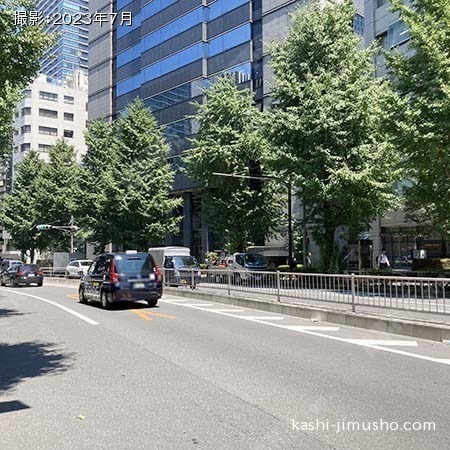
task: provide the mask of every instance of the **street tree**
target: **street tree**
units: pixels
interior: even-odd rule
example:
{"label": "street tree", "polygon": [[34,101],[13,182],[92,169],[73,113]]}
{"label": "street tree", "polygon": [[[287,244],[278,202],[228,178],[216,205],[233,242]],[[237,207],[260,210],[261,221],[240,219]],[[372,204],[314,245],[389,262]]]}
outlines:
{"label": "street tree", "polygon": [[170,195],[173,185],[174,173],[168,161],[169,147],[155,118],[138,98],[128,105],[124,113],[115,123],[97,122],[90,125],[87,135],[88,151],[83,162],[83,172],[87,178],[86,186],[92,186],[92,194],[88,194],[87,199],[96,197],[90,208],[84,208],[83,220],[90,226],[91,239],[101,245],[111,241],[123,248],[134,248],[144,250],[151,244],[162,244],[167,234],[178,233],[180,218],[174,215],[174,211],[179,207],[181,200]]}
{"label": "street tree", "polygon": [[225,238],[230,251],[243,251],[248,244],[263,241],[281,224],[282,206],[279,183],[269,182],[256,182],[254,188],[250,184],[248,179],[227,178],[214,175],[214,172],[249,175],[249,165],[253,168],[253,174],[266,173],[265,160],[270,149],[261,129],[261,114],[254,105],[252,96],[248,90],[239,90],[231,77],[220,77],[206,92],[206,101],[198,106],[197,120],[199,124],[199,129],[191,150],[186,158],[189,177],[198,184],[202,198],[202,212],[207,222],[218,235]]}
{"label": "street tree", "polygon": [[43,175],[44,164],[39,158],[38,152],[31,151],[26,154],[24,158],[17,166],[13,192],[5,195],[0,208],[0,220],[3,227],[11,234],[13,243],[21,252],[23,258],[28,252],[33,262],[36,249],[44,249],[48,243],[48,236],[38,233],[35,226],[43,222],[43,210],[39,202],[38,187]]}
{"label": "street tree", "polygon": [[28,14],[34,7],[33,2],[29,0],[3,0],[0,10],[0,158],[10,151],[13,114],[16,103],[20,98],[21,90],[34,79],[40,68],[40,58],[54,41],[53,37],[45,33],[43,25],[28,22],[18,23],[14,16],[19,12]]}
{"label": "street tree", "polygon": [[392,0],[392,10],[400,12],[400,18],[407,26],[410,38],[407,44],[407,51],[396,51],[387,57],[394,85],[403,99],[401,107],[394,110],[391,122],[395,143],[405,156],[404,160],[410,185],[405,191],[407,208],[411,217],[419,221],[430,220],[437,230],[441,231],[445,242],[450,232],[450,50],[450,0],[415,0],[408,2]]}
{"label": "street tree", "polygon": [[[75,148],[64,140],[60,139],[55,144],[50,147],[48,155],[49,161],[43,165],[42,174],[37,183],[37,196],[39,207],[42,209],[41,216],[44,223],[56,225],[68,225],[75,214],[77,210],[79,167],[76,160]],[[68,248],[69,242],[66,234],[59,232],[48,233],[53,248]]]}
{"label": "street tree", "polygon": [[114,212],[107,209],[115,201],[119,202],[120,198],[112,199],[108,197],[113,190],[114,182],[114,167],[118,165],[119,152],[115,132],[116,128],[114,123],[110,123],[102,119],[89,122],[85,134],[85,140],[88,152],[84,155],[80,169],[78,198],[76,215],[86,239],[96,244],[99,252],[104,251],[106,246],[113,238],[116,233],[112,229],[111,217]]}
{"label": "street tree", "polygon": [[393,106],[397,100],[388,83],[374,77],[373,57],[375,48],[361,49],[360,38],[353,31],[354,8],[349,0],[341,4],[315,1],[293,13],[291,26],[286,39],[271,46],[271,63],[275,77],[273,95],[276,101],[267,118],[268,133],[273,144],[272,165],[277,170],[286,170],[295,179],[314,239],[320,245],[322,270],[337,270],[337,241],[339,229],[353,236],[368,228],[371,221],[394,205],[396,200],[395,182],[399,179],[398,156],[385,134],[382,122],[386,109]]}

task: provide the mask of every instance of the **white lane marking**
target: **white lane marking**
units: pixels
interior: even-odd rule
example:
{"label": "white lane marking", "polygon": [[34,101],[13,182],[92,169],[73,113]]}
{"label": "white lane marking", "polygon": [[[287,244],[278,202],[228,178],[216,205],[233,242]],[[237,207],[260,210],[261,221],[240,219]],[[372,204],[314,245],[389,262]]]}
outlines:
{"label": "white lane marking", "polygon": [[164,302],[170,303],[174,303],[187,302],[191,300],[188,299],[163,299]]}
{"label": "white lane marking", "polygon": [[245,312],[245,310],[243,309],[211,309],[212,311],[217,312],[228,312],[232,313],[241,312]]}
{"label": "white lane marking", "polygon": [[[296,330],[297,332],[323,338],[346,343],[372,349],[401,355],[423,360],[433,362],[450,366],[450,359],[437,358],[404,351],[397,349],[359,342],[352,342],[352,340],[331,335],[324,334],[308,330],[303,329],[301,330]],[[246,319],[245,316],[234,315],[229,313],[225,313],[217,312],[217,314],[245,320],[270,326],[289,330],[288,326],[257,319]],[[201,308],[197,304],[191,309],[198,309],[209,312],[214,312],[214,310],[207,308]],[[190,307],[194,305],[188,304],[181,304],[178,306]],[[206,304],[210,306],[212,304]]]}
{"label": "white lane marking", "polygon": [[366,339],[347,339],[348,342],[353,343],[366,344],[371,345],[375,345],[380,346],[378,345],[389,346],[406,346],[417,347],[418,345],[419,344],[415,341],[399,340],[386,340]]}
{"label": "white lane marking", "polygon": [[79,284],[73,285],[67,284],[49,283],[45,282],[45,278],[44,280],[44,286],[58,287],[76,289],[74,290],[78,290]]}
{"label": "white lane marking", "polygon": [[59,308],[88,323],[92,325],[98,325],[98,322],[95,321],[71,309],[50,300],[44,298],[29,294],[15,291],[16,290],[6,289],[0,288],[0,290],[11,293],[16,293],[16,294],[36,299],[47,303]]}
{"label": "white lane marking", "polygon": [[182,304],[179,306],[188,306],[193,308],[194,310],[195,308],[202,309],[199,307],[207,306],[211,306],[214,304],[208,303],[201,304],[197,304],[193,303],[195,304],[188,304],[184,305]]}
{"label": "white lane marking", "polygon": [[339,327],[329,326],[290,326],[288,325],[283,328],[295,331],[302,331],[306,330],[315,331],[339,331],[340,329]]}
{"label": "white lane marking", "polygon": [[283,320],[286,318],[282,316],[239,316],[239,318],[243,318],[249,320]]}

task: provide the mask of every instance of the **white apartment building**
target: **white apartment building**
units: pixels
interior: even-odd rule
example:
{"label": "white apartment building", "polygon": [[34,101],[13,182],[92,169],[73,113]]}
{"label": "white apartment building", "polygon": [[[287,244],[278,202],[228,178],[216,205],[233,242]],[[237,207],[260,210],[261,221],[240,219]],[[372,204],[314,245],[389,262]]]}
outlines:
{"label": "white apartment building", "polygon": [[62,82],[41,74],[24,92],[24,98],[18,104],[14,123],[15,129],[13,140],[13,168],[23,159],[27,151],[32,149],[39,152],[44,160],[48,160],[48,149],[59,139],[63,138],[75,148],[78,161],[86,151],[86,146],[83,134],[86,126],[87,116],[87,77],[80,72],[75,74],[72,80]]}

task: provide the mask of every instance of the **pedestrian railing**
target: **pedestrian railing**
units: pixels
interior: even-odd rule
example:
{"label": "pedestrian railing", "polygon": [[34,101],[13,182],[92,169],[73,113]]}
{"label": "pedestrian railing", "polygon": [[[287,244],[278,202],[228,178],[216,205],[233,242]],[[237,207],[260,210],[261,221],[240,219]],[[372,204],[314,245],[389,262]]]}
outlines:
{"label": "pedestrian railing", "polygon": [[357,306],[365,306],[444,314],[450,314],[450,278],[434,278],[391,276],[377,276],[342,274],[294,273],[262,271],[238,271],[227,269],[164,269],[164,285],[169,286],[186,286],[194,289],[199,287],[219,289],[225,291],[230,295],[234,292],[243,292],[256,293],[271,297],[279,301],[287,301],[291,299],[316,301],[346,304],[355,312]]}
{"label": "pedestrian railing", "polygon": [[44,277],[65,277],[66,269],[66,267],[40,267],[40,268],[43,273]]}

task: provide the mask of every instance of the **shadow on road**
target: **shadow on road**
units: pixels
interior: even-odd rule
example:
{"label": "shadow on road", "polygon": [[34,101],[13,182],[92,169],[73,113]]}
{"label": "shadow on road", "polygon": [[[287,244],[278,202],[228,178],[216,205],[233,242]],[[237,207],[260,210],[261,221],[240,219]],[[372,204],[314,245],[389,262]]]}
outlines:
{"label": "shadow on road", "polygon": [[[134,302],[114,302],[110,307],[109,311],[123,311],[127,310],[148,309],[157,309],[159,308],[158,304],[156,307],[149,308],[148,303]],[[88,304],[90,306],[99,309],[103,309],[100,302],[89,301]]]}
{"label": "shadow on road", "polygon": [[22,342],[24,343],[10,344],[0,343],[0,393],[13,389],[20,382],[30,378],[61,373],[70,368],[73,355],[60,351],[53,343],[39,342]]}
{"label": "shadow on road", "polygon": [[5,308],[0,308],[0,318],[8,317],[13,316],[17,316],[26,314],[27,313],[18,312],[17,310]]}
{"label": "shadow on road", "polygon": [[19,401],[6,401],[4,402],[0,402],[0,414],[10,412],[17,411],[30,408],[31,407]]}

